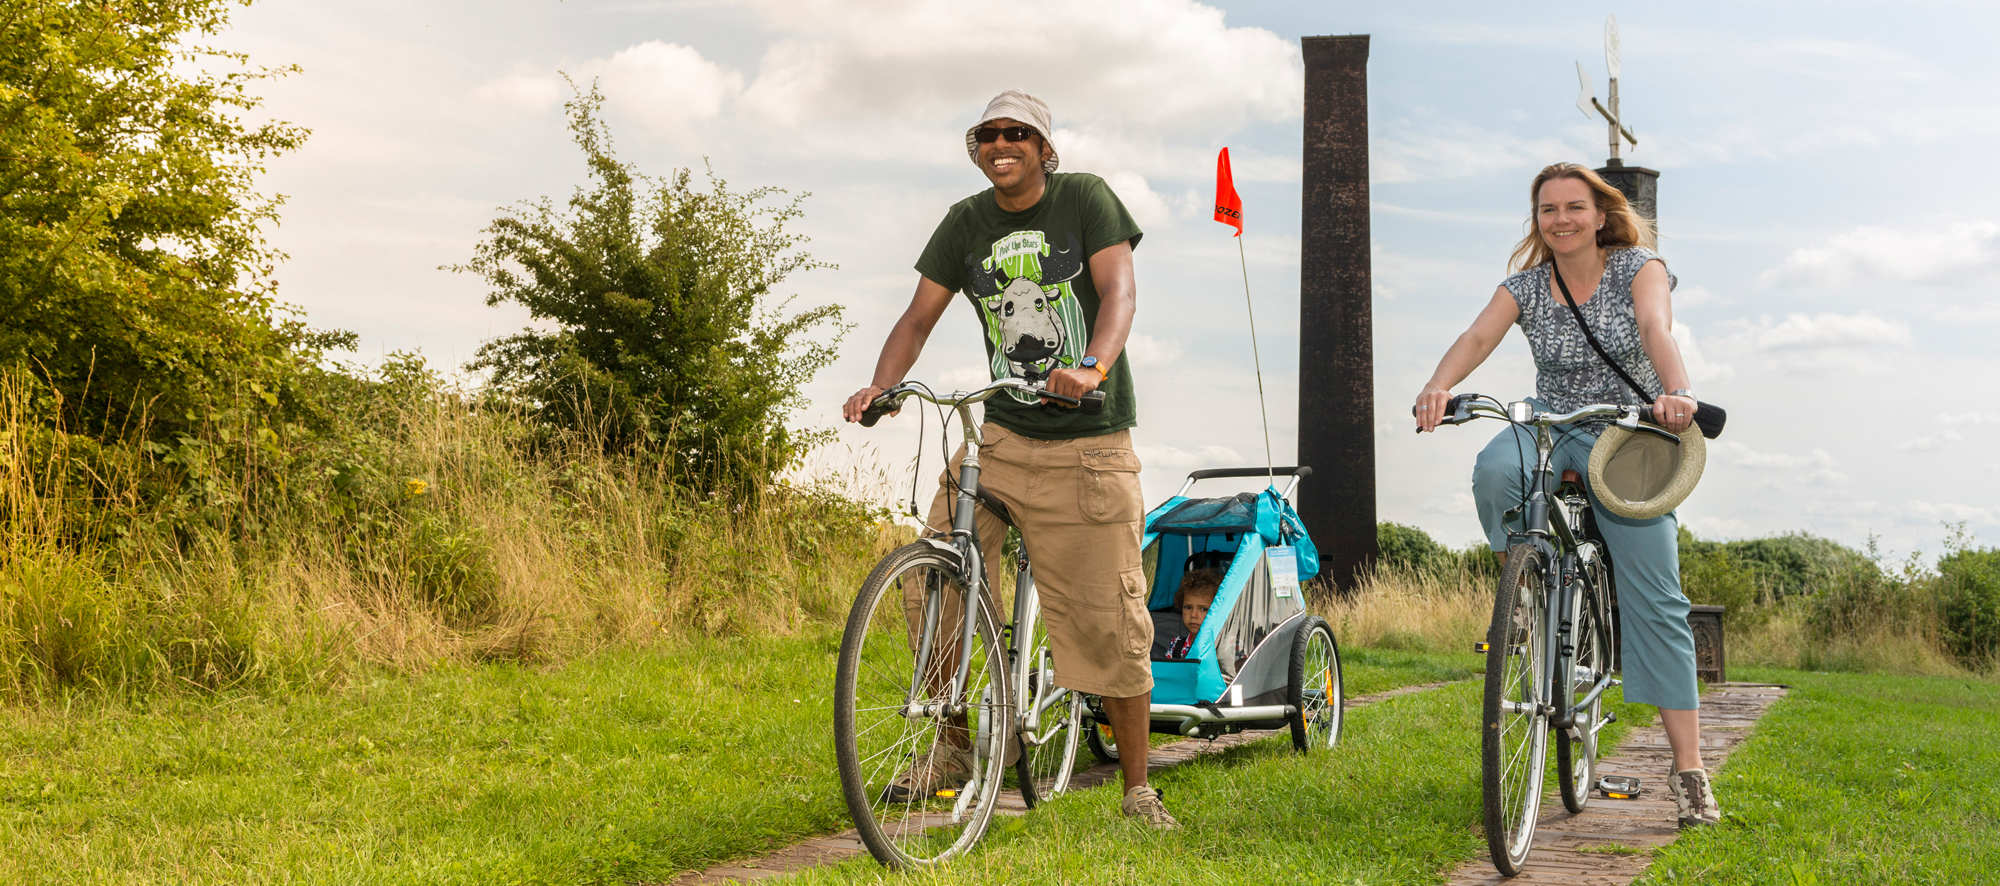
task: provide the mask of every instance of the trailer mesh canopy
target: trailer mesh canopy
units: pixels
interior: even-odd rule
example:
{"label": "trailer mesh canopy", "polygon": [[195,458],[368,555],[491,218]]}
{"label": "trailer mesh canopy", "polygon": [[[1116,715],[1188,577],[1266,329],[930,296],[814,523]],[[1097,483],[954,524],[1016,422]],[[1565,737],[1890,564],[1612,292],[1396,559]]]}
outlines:
{"label": "trailer mesh canopy", "polygon": [[1212,533],[1248,533],[1256,531],[1257,495],[1252,493],[1241,493],[1231,497],[1186,500],[1155,520],[1150,528],[1152,532],[1187,535],[1204,535]]}

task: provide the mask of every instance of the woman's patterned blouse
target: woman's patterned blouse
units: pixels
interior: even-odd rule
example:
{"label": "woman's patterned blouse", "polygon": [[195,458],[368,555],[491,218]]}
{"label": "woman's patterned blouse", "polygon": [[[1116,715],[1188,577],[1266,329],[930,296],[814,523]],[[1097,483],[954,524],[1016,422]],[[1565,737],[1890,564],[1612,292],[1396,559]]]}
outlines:
{"label": "woman's patterned blouse", "polygon": [[[1549,263],[1515,273],[1502,283],[1515,299],[1519,309],[1518,324],[1530,342],[1537,370],[1537,395],[1552,411],[1565,412],[1595,403],[1643,405],[1644,401],[1604,363],[1586,339],[1569,308],[1554,290]],[[1632,299],[1632,281],[1647,262],[1662,259],[1650,249],[1633,247],[1608,251],[1605,270],[1596,294],[1578,306],[1602,348],[1653,397],[1664,393],[1656,371],[1643,348]],[[1584,297],[1577,281],[1565,279],[1573,296]],[[1678,281],[1669,273],[1670,291]]]}

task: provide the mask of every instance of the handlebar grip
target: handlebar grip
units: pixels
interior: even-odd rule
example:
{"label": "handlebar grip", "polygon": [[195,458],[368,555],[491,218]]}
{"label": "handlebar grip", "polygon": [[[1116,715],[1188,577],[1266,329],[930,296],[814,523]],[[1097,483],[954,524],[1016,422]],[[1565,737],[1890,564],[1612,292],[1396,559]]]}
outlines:
{"label": "handlebar grip", "polygon": [[885,397],[879,398],[864,411],[859,421],[864,428],[872,428],[881,418],[895,409],[898,402],[893,398]]}
{"label": "handlebar grip", "polygon": [[1081,411],[1087,415],[1097,415],[1102,413],[1106,400],[1104,392],[1100,390],[1095,390],[1088,393],[1081,398]]}

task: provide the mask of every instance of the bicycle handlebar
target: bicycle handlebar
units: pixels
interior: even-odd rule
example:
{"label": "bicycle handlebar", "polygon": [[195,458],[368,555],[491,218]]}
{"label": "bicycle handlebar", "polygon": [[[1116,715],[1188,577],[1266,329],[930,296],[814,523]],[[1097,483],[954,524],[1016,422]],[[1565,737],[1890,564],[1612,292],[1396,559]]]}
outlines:
{"label": "bicycle handlebar", "polygon": [[[1640,420],[1649,414],[1651,407],[1619,404],[1597,404],[1587,405],[1567,413],[1538,412],[1526,401],[1517,401],[1501,407],[1491,398],[1475,394],[1459,394],[1447,402],[1447,415],[1439,421],[1440,426],[1462,424],[1484,417],[1500,418],[1519,424],[1542,425],[1565,424],[1588,418],[1605,417],[1613,418],[1621,425],[1636,429]],[[1417,407],[1412,405],[1412,415],[1417,415]]]}
{"label": "bicycle handlebar", "polygon": [[1004,390],[1018,390],[1049,400],[1081,408],[1086,415],[1101,414],[1105,401],[1103,390],[1094,390],[1077,399],[1047,391],[1042,383],[1031,383],[1022,379],[1010,377],[996,380],[974,392],[957,392],[941,397],[936,396],[915,383],[906,381],[891,388],[879,396],[863,413],[859,423],[864,427],[873,427],[881,417],[900,407],[902,400],[912,396],[936,404],[956,407],[984,401]]}

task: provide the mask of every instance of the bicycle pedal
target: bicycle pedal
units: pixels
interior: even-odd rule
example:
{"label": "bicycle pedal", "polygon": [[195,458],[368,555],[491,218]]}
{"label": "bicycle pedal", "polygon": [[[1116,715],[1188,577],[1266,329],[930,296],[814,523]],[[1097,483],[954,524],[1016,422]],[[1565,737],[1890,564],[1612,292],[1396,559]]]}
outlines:
{"label": "bicycle pedal", "polygon": [[958,790],[946,788],[937,790],[933,797],[949,799],[954,798],[958,795]]}
{"label": "bicycle pedal", "polygon": [[1473,644],[1474,653],[1486,653],[1490,651],[1491,647],[1490,643],[1480,642]]}

